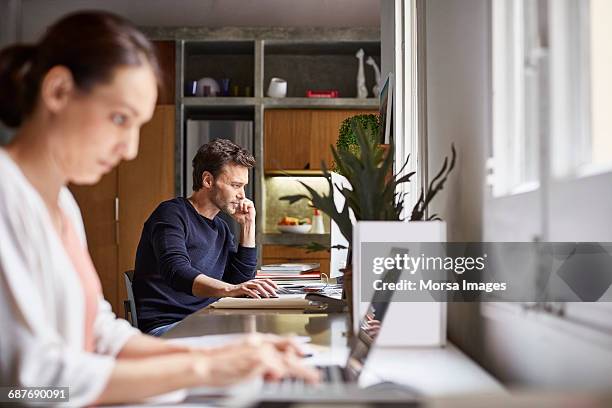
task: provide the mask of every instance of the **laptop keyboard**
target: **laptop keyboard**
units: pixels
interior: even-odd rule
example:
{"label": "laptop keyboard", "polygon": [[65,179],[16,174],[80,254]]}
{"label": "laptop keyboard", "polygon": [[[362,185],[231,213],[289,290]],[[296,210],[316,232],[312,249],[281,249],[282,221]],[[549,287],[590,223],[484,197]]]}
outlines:
{"label": "laptop keyboard", "polygon": [[[342,371],[341,367],[337,366],[317,366],[316,368],[318,369],[321,375],[321,383],[332,384],[337,383],[335,384],[342,383]],[[296,391],[302,390],[305,388],[310,387],[303,381],[298,379],[292,378],[288,378],[281,381],[278,385],[281,391],[289,391],[287,390]]]}
{"label": "laptop keyboard", "polygon": [[340,371],[338,366],[319,366],[316,368],[320,371],[321,375],[321,381],[327,383],[337,381],[342,377],[338,377],[339,371]]}

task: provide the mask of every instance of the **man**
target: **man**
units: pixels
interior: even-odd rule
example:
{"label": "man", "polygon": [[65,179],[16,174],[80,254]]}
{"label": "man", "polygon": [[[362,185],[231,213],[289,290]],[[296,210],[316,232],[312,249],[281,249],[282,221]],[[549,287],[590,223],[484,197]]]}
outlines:
{"label": "man", "polygon": [[[256,270],[255,224],[256,212],[252,201],[245,197],[249,169],[254,166],[255,160],[251,154],[228,140],[217,139],[201,146],[193,160],[193,194],[188,198],[179,197],[160,204],[145,223],[137,251],[133,286],[136,303],[139,327],[142,331],[158,336],[164,333],[186,316],[210,304],[219,298],[228,296],[269,297],[275,296],[276,285],[270,280],[253,281]],[[241,232],[237,247],[231,229],[222,218],[217,216],[221,211],[231,215],[240,226]]]}

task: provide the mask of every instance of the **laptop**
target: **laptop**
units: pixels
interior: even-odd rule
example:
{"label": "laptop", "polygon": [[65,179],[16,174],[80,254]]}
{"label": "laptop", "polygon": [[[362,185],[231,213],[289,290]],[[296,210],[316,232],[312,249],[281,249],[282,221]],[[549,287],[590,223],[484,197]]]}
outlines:
{"label": "laptop", "polygon": [[[266,383],[258,393],[258,401],[253,406],[266,406],[271,403],[308,402],[390,402],[401,401],[404,407],[408,403],[412,402],[416,403],[417,392],[403,385],[385,382],[371,387],[362,388],[358,387],[358,381],[377,336],[382,326],[384,318],[393,295],[393,291],[376,291],[368,307],[367,311],[360,321],[358,332],[354,339],[345,365],[329,365],[317,366],[321,373],[321,384],[314,386],[307,385],[302,382],[290,379],[279,383]],[[385,282],[398,282],[401,275],[401,270],[393,269],[383,274],[381,279]],[[390,256],[395,257],[395,254],[403,254],[408,250],[401,248],[392,248]]]}

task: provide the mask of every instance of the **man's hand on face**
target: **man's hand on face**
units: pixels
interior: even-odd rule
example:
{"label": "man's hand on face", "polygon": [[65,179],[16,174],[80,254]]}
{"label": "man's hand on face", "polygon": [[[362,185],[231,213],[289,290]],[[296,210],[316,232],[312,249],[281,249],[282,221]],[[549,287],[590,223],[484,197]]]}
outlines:
{"label": "man's hand on face", "polygon": [[247,225],[255,223],[256,211],[253,203],[249,198],[245,198],[239,202],[233,215],[232,215],[235,220],[241,225]]}

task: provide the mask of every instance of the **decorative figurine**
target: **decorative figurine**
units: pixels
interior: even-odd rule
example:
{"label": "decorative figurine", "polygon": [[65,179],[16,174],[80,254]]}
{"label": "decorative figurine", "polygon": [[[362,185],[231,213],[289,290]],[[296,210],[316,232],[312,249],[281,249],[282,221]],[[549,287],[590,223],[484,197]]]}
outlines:
{"label": "decorative figurine", "polygon": [[356,54],[356,57],[359,61],[357,79],[357,98],[367,98],[368,94],[365,82],[364,63],[363,59],[364,57],[364,53],[363,49],[359,49]]}
{"label": "decorative figurine", "polygon": [[381,75],[380,70],[376,63],[374,59],[371,56],[366,59],[366,64],[370,65],[374,69],[375,79],[375,84],[372,89],[373,91],[374,96],[377,97],[380,95],[380,87]]}

